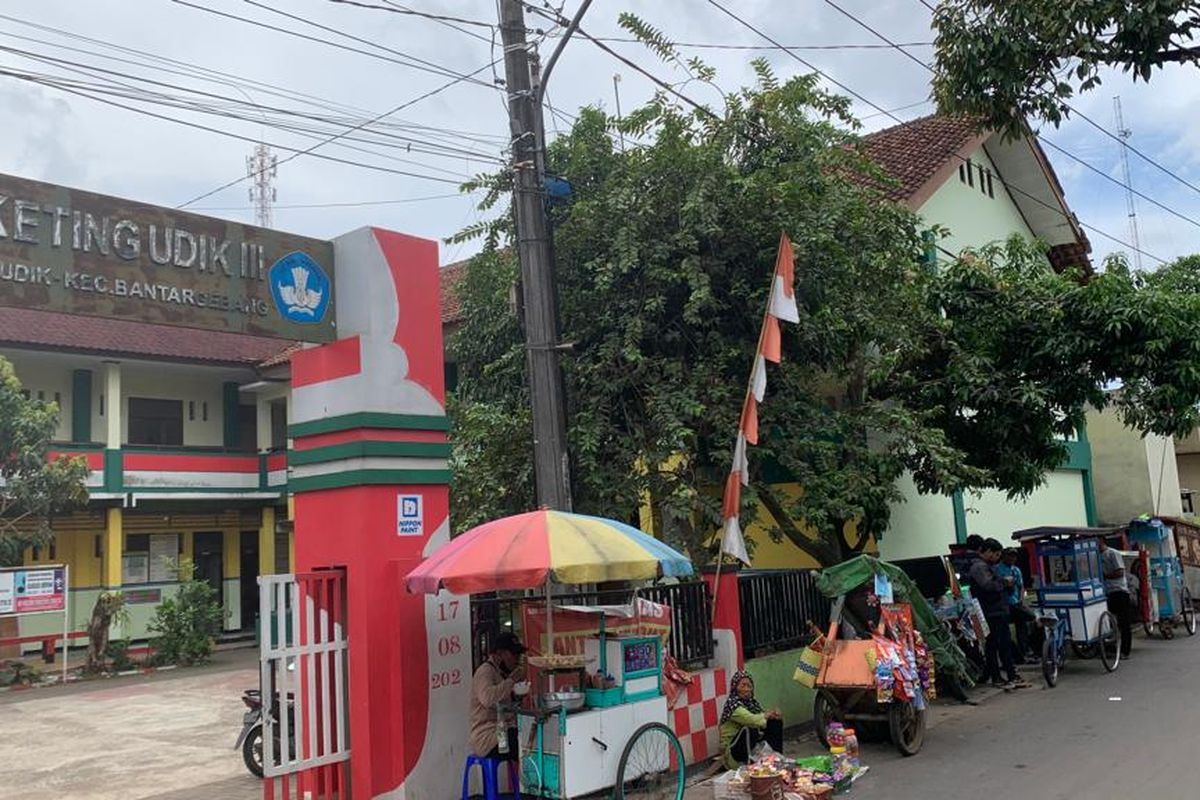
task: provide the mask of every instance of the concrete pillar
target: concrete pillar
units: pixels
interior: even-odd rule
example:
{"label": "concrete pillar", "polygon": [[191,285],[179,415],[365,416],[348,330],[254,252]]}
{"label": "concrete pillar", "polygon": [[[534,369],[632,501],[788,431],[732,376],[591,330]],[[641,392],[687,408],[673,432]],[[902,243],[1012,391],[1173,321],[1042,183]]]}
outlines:
{"label": "concrete pillar", "polygon": [[123,510],[117,506],[107,509],[106,527],[104,537],[102,573],[103,584],[107,590],[119,589],[122,585],[123,525]]}
{"label": "concrete pillar", "polygon": [[105,388],[106,448],[113,450],[120,449],[122,444],[122,425],[124,410],[122,399],[121,376],[121,365],[117,362],[106,361],[104,365],[105,369]]}
{"label": "concrete pillar", "polygon": [[267,506],[262,509],[261,521],[258,536],[259,575],[275,575],[275,507]]}
{"label": "concrete pillar", "polygon": [[256,450],[261,453],[269,451],[271,447],[271,401],[260,392],[256,396]]}
{"label": "concrete pillar", "polygon": [[227,630],[237,630],[241,628],[241,609],[240,576],[241,559],[240,546],[240,528],[223,529],[222,553],[223,557],[223,570],[222,603],[226,613],[223,628]]}

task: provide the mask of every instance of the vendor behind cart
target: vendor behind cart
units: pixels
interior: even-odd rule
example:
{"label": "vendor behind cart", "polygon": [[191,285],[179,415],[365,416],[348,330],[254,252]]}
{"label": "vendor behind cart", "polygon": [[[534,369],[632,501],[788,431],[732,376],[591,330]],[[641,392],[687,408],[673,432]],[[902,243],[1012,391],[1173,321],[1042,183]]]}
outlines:
{"label": "vendor behind cart", "polygon": [[529,693],[529,684],[523,680],[523,672],[517,668],[526,649],[515,635],[509,632],[502,632],[497,636],[490,649],[489,656],[475,672],[472,680],[470,710],[470,748],[476,756],[505,760],[515,759],[517,751],[517,734],[515,726],[507,720],[500,726],[501,705],[509,704],[514,698]]}
{"label": "vendor behind cart", "polygon": [[783,754],[783,727],[782,716],[778,710],[765,711],[754,695],[754,680],[747,671],[737,671],[731,679],[729,694],[720,719],[720,745],[726,769],[734,769],[749,762],[754,748],[764,741],[778,753]]}

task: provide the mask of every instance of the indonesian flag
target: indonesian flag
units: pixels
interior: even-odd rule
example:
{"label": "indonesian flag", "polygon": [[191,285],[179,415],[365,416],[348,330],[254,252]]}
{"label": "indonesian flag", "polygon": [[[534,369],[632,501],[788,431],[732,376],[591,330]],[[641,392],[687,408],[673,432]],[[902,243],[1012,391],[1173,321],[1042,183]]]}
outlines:
{"label": "indonesian flag", "polygon": [[766,397],[767,381],[766,362],[779,363],[782,355],[781,321],[799,323],[799,314],[794,292],[794,256],[790,241],[785,233],[781,237],[772,283],[771,293],[760,336],[758,351],[755,356],[739,422],[739,429],[735,442],[732,466],[724,487],[722,509],[721,552],[745,564],[750,564],[739,520],[742,487],[749,485],[747,447],[758,443],[758,405]]}

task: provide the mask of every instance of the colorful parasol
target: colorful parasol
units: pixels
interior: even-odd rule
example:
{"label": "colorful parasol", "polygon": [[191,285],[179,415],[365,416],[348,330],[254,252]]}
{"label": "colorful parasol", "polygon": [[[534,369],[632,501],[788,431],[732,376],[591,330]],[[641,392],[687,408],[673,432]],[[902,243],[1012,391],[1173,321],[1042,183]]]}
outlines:
{"label": "colorful parasol", "polygon": [[440,548],[406,577],[409,592],[433,594],[442,589],[458,594],[539,588],[549,583],[578,584],[622,580],[652,579],[660,576],[681,577],[693,574],[692,564],[686,556],[636,528],[610,519],[543,509],[488,522],[470,530]]}

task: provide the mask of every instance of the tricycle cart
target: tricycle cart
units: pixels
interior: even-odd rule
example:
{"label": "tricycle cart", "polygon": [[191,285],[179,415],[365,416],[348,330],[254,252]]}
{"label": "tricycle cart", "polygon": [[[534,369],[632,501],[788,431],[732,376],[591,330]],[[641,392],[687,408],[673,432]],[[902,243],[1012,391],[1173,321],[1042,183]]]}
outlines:
{"label": "tricycle cart", "polygon": [[1043,676],[1048,687],[1055,686],[1067,656],[1067,644],[1078,657],[1086,659],[1099,657],[1107,673],[1115,671],[1120,663],[1119,633],[1115,616],[1108,611],[1100,559],[1098,539],[1116,533],[1119,529],[1045,526],[1015,532],[1011,537],[1023,545],[1029,554],[1037,598],[1038,620],[1045,634],[1042,658]]}
{"label": "tricycle cart", "polygon": [[1129,541],[1144,548],[1148,555],[1148,576],[1149,614],[1144,624],[1147,635],[1153,635],[1156,631],[1165,639],[1174,639],[1176,625],[1181,624],[1188,635],[1196,634],[1197,622],[1191,592],[1185,584],[1182,566],[1173,546],[1174,542],[1170,529],[1159,519],[1138,519],[1128,524],[1127,535]]}

